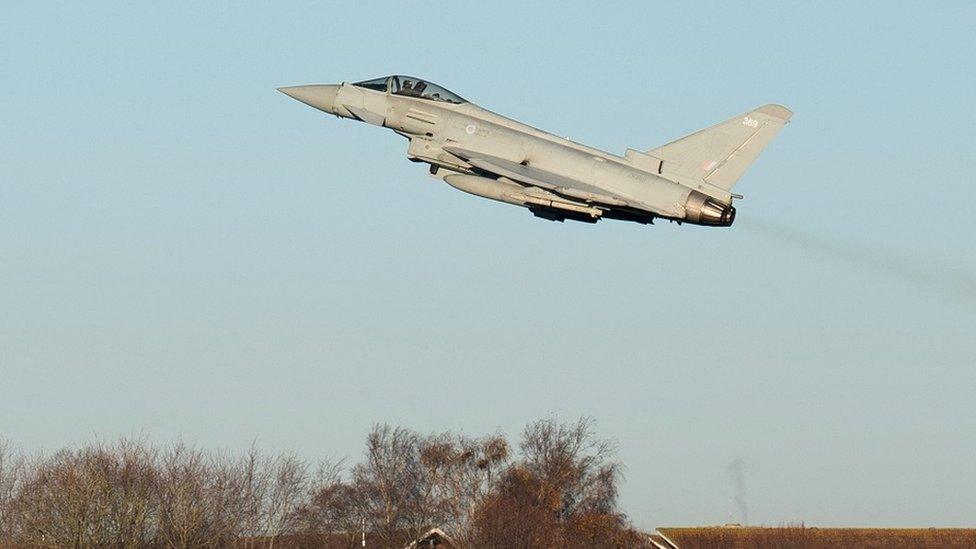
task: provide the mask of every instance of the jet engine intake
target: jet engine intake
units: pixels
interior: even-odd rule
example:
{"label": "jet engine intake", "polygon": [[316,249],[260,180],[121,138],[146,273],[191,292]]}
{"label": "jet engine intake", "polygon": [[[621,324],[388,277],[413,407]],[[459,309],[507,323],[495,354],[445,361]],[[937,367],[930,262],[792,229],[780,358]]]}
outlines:
{"label": "jet engine intake", "polygon": [[693,224],[712,226],[731,226],[734,220],[736,211],[732,204],[724,204],[700,192],[692,190],[684,206],[686,214],[684,221]]}

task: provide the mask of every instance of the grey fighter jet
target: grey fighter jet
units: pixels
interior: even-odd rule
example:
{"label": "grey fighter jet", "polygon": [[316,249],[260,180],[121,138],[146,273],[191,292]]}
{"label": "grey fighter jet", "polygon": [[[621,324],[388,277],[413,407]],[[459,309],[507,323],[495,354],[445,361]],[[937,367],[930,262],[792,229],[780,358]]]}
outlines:
{"label": "grey fighter jet", "polygon": [[482,108],[429,81],[409,76],[397,75],[349,84],[282,87],[278,90],[310,106],[330,114],[392,129],[409,140],[408,160],[430,164],[431,175],[466,193],[528,208],[536,216],[555,221],[575,220],[593,223],[604,218],[650,223],[656,218],[709,226],[731,226],[735,217],[732,188],[753,161],[791,117],[791,111],[777,104],[766,105],[649,151],[627,150],[623,157],[607,153],[537,129]]}

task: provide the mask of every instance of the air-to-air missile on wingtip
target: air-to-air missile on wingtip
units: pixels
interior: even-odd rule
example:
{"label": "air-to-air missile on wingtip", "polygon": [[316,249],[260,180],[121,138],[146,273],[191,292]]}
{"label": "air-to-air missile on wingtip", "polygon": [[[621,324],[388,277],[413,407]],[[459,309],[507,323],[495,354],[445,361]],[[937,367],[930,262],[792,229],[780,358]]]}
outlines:
{"label": "air-to-air missile on wingtip", "polygon": [[528,208],[536,216],[555,221],[574,220],[592,223],[604,218],[650,223],[657,218],[700,225],[730,226],[735,218],[732,187],[793,114],[784,106],[769,104],[646,152],[628,149],[623,157],[608,153],[548,133],[482,108],[435,84],[415,77],[397,75],[354,83],[281,87],[278,91],[326,113],[388,128],[409,139],[408,159],[429,164],[431,174],[458,189],[474,195]]}

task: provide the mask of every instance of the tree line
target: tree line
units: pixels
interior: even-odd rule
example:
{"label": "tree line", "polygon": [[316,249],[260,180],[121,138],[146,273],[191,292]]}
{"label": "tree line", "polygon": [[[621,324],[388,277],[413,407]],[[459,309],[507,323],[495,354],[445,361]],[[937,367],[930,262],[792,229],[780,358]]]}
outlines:
{"label": "tree line", "polygon": [[501,435],[470,437],[450,432],[424,435],[402,427],[377,424],[368,435],[362,459],[352,465],[326,460],[315,464],[288,453],[266,454],[253,447],[241,456],[209,451],[182,444],[161,447],[144,441],[123,439],[112,443],[93,443],[47,455],[24,455],[0,440],[0,547],[214,548],[229,547],[360,547],[364,531],[368,547],[402,547],[436,526],[446,532],[456,547],[489,548],[640,547],[644,538],[632,528],[616,503],[621,472],[612,443],[597,438],[589,419],[567,424],[546,418],[526,426],[515,448]]}

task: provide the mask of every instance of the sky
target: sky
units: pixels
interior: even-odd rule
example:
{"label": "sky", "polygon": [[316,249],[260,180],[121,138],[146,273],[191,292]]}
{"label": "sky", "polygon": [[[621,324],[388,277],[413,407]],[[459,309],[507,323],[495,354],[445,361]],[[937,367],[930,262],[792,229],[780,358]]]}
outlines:
{"label": "sky", "polygon": [[[839,526],[976,526],[976,272],[973,179],[976,79],[976,5],[970,2],[719,3],[409,2],[291,3],[10,3],[0,19],[0,437],[27,451],[45,451],[123,435],[235,451],[252,444],[305,456],[359,459],[370,426],[384,421],[425,432],[506,433],[513,439],[533,419],[593,417],[598,435],[615,441],[625,470],[620,503],[637,526],[724,524],[733,496],[745,502],[749,523]],[[493,111],[610,152],[651,148],[766,103],[786,104],[796,114],[735,189],[744,195],[733,228],[614,222],[561,224],[534,218],[526,210],[457,192],[405,159],[407,141],[386,130],[325,115],[274,91],[277,86],[362,80],[395,72],[425,77]]]}

